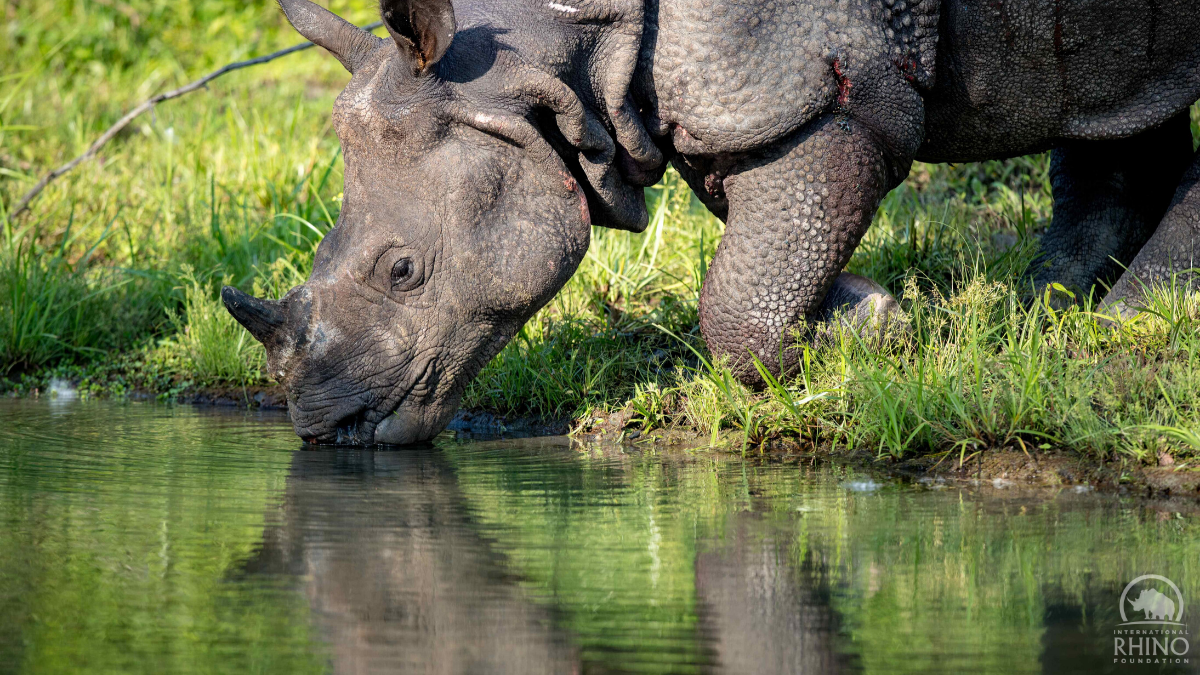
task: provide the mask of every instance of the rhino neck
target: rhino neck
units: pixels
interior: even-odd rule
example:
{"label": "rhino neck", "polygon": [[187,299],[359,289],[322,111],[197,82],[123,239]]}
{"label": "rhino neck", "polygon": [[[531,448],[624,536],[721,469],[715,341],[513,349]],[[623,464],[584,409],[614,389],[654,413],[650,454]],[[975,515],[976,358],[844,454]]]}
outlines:
{"label": "rhino neck", "polygon": [[642,1],[546,0],[500,3],[476,0],[455,5],[460,27],[440,74],[453,85],[456,95],[471,101],[476,110],[518,111],[558,155],[585,191],[593,224],[641,232],[648,221],[642,188],[660,180],[667,161],[647,130],[630,94],[642,44],[644,17]]}

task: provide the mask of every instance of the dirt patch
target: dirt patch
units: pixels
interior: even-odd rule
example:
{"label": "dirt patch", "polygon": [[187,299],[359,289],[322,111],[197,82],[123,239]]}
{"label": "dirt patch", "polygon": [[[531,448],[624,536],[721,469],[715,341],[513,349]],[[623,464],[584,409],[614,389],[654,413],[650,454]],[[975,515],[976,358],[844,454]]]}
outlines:
{"label": "dirt patch", "polygon": [[198,405],[206,405],[226,407],[246,407],[266,409],[287,410],[286,392],[280,386],[251,386],[249,387],[208,387],[184,392],[176,398],[177,402]]}
{"label": "dirt patch", "polygon": [[1088,486],[1096,489],[1143,494],[1151,498],[1183,496],[1200,499],[1200,471],[1149,466],[1127,461],[1100,462],[1093,458],[1066,451],[1027,453],[1009,449],[983,451],[960,466],[957,457],[941,459],[927,455],[891,463],[890,470],[896,474],[919,479],[928,478],[958,481],[987,482],[998,488],[1021,486]]}
{"label": "dirt patch", "polygon": [[[959,456],[935,455],[918,455],[899,460],[878,457],[868,452],[854,452],[777,438],[760,446],[752,445],[746,448],[746,457],[761,461],[814,464],[829,463],[844,465],[875,476],[933,485],[958,485],[983,486],[998,489],[1027,488],[1068,488],[1079,491],[1095,490],[1141,496],[1151,500],[1189,501],[1200,508],[1200,470],[1170,466],[1149,466],[1128,460],[1103,462],[1093,457],[1062,450],[1039,451],[1030,453],[1009,449],[984,450],[959,465]],[[615,414],[607,418],[593,421],[573,436],[576,440],[587,443],[690,448],[711,447],[716,451],[743,454],[740,433],[723,433],[714,445],[710,436],[684,429],[656,430],[646,433],[626,428],[627,416]]]}

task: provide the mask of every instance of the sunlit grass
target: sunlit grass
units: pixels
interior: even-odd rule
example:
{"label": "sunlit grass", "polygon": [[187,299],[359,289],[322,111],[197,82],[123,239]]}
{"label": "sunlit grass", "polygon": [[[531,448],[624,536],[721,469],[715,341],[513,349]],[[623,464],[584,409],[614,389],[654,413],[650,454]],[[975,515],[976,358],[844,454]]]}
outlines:
{"label": "sunlit grass", "polygon": [[225,381],[249,385],[261,379],[265,362],[264,351],[247,331],[227,312],[219,299],[213,297],[191,269],[187,269],[181,279],[184,301],[182,314],[170,314],[176,335],[165,344],[179,351],[189,372],[204,382],[218,382]]}
{"label": "sunlit grass", "polygon": [[53,248],[43,246],[24,228],[6,227],[0,251],[0,376],[21,369],[32,369],[67,360],[87,360],[103,356],[106,350],[131,347],[138,338],[136,327],[163,304],[153,275],[146,275],[111,266],[93,265],[93,255],[111,233],[111,223],[78,257],[68,255],[83,227],[73,228],[73,217],[60,240]]}
{"label": "sunlit grass", "polygon": [[[148,0],[103,4],[62,1],[5,5],[6,31],[0,39],[0,224],[5,234],[0,291],[16,299],[6,319],[2,373],[18,373],[55,363],[87,363],[110,350],[171,336],[176,328],[168,313],[184,311],[184,294],[176,282],[185,266],[194,269],[213,297],[222,278],[247,289],[279,279],[279,265],[293,267],[292,278],[305,277],[315,245],[338,216],[342,163],[328,116],[332,100],[349,75],[330,57],[315,49],[218,80],[205,90],[155,108],[107,145],[98,156],[49,186],[22,217],[10,218],[8,210],[42,173],[78,154],[116,118],[151,94],[188,81],[218,65],[301,41],[272,2],[231,3],[220,0],[165,4]],[[371,21],[378,8],[367,1],[334,7],[354,20]],[[119,340],[98,324],[121,314]],[[70,308],[79,319],[71,330],[62,326]]]}

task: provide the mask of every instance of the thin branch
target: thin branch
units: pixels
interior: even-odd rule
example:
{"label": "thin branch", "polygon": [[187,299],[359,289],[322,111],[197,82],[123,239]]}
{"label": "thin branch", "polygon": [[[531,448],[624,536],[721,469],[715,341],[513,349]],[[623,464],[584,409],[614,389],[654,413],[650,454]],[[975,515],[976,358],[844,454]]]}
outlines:
{"label": "thin branch", "polygon": [[[10,216],[13,219],[27,209],[30,202],[51,182],[72,170],[82,162],[92,157],[111,139],[137,117],[149,110],[158,103],[180,97],[204,87],[211,81],[227,73],[244,68],[268,62],[293,53],[313,47],[313,42],[305,42],[257,58],[231,63],[195,81],[174,90],[159,94],[145,101],[133,109],[105,131],[85,152],[42,177],[35,186],[26,193],[16,205]],[[383,22],[375,22],[362,28],[368,31],[381,26]]]}

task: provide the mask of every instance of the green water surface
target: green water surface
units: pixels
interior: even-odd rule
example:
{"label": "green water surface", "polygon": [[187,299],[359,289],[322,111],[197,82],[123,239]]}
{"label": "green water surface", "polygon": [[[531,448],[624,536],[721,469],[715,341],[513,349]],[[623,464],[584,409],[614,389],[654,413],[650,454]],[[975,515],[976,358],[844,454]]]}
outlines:
{"label": "green water surface", "polygon": [[284,416],[135,404],[0,400],[0,673],[293,673],[328,672],[553,673],[991,673],[1198,672],[1195,648],[1167,663],[1132,665],[1114,657],[1114,630],[1143,614],[1119,611],[1121,591],[1136,577],[1152,573],[1174,581],[1185,604],[1179,632],[1200,624],[1197,525],[1188,508],[1093,492],[906,484],[851,474],[843,469],[753,460],[702,451],[592,448],[557,438],[466,442],[446,434],[428,447],[401,450],[303,449]]}

